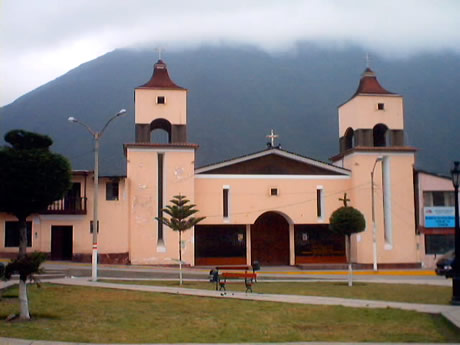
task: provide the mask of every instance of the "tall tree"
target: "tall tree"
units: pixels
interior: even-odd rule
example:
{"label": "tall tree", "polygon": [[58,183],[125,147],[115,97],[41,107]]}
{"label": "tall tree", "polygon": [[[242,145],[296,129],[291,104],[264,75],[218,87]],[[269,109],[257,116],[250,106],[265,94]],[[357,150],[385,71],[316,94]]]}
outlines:
{"label": "tall tree", "polygon": [[[45,210],[53,201],[59,200],[70,187],[71,175],[71,169],[70,164],[66,158],[49,150],[53,142],[48,136],[22,130],[14,130],[7,133],[4,138],[11,146],[0,147],[0,211],[14,215],[18,220],[19,242],[19,252],[18,259],[23,261],[26,256],[27,240],[26,220],[29,215]],[[21,273],[19,288],[20,312],[20,319],[30,319],[27,294],[26,277]]]}
{"label": "tall tree", "polygon": [[162,211],[167,214],[169,218],[163,216],[159,217],[156,217],[156,219],[175,231],[179,231],[179,253],[180,283],[182,286],[182,232],[183,232],[193,227],[204,219],[206,217],[191,217],[199,211],[195,209],[196,205],[190,203],[190,201],[181,195],[176,195],[170,201],[171,204],[166,206]]}
{"label": "tall tree", "polygon": [[346,253],[349,273],[348,278],[348,285],[352,287],[352,275],[351,252],[351,235],[364,231],[366,225],[364,216],[360,211],[352,207],[347,205],[348,200],[345,194],[343,199],[339,199],[344,202],[344,206],[334,211],[329,220],[330,224],[329,226],[331,230],[335,232],[346,236]]}

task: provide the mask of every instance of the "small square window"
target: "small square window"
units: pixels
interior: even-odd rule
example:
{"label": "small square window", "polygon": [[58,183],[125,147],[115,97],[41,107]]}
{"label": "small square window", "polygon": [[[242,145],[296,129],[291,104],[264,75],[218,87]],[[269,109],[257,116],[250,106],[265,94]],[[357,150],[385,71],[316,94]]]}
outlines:
{"label": "small square window", "polygon": [[163,96],[158,96],[157,99],[157,104],[165,104],[165,97]]}
{"label": "small square window", "polygon": [[270,188],[270,195],[273,196],[278,196],[278,189],[276,188]]}
{"label": "small square window", "polygon": [[106,185],[106,200],[119,200],[119,183],[117,182],[107,182]]}
{"label": "small square window", "polygon": [[377,109],[380,110],[384,110],[384,103],[378,103],[377,105]]}

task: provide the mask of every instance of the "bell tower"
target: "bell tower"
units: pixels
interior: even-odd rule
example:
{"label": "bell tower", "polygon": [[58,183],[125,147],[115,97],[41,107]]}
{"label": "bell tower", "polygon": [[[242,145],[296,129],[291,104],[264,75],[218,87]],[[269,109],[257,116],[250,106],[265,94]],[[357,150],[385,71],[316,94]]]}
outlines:
{"label": "bell tower", "polygon": [[358,147],[404,147],[404,122],[403,97],[397,94],[388,91],[381,86],[376,77],[376,75],[370,68],[366,68],[362,75],[358,88],[353,96],[346,102],[339,107],[339,129],[340,153],[344,153],[348,150]]}
{"label": "bell tower", "polygon": [[187,111],[186,107],[187,97],[187,90],[175,84],[170,78],[168,73],[167,66],[162,60],[158,60],[155,64],[151,79],[146,83],[140,86],[135,89],[135,139],[137,143],[145,142],[151,142],[151,132],[157,129],[160,129],[166,132],[168,137],[168,143],[183,143],[187,142]]}
{"label": "bell tower", "polygon": [[[130,213],[129,220],[129,247],[130,259],[131,263],[148,264],[174,264],[173,258],[177,258],[178,248],[178,234],[159,221],[157,217],[163,216],[163,209],[175,195],[183,195],[193,203],[194,197],[194,175],[195,153],[198,146],[187,142],[187,90],[174,83],[169,76],[166,64],[160,59],[155,63],[152,77],[149,81],[135,89],[135,143],[124,145],[127,158],[127,175]],[[183,235],[181,246],[183,246],[183,261],[193,266],[194,261],[193,230]],[[166,133],[168,140],[159,140],[151,133],[158,130],[162,134]]]}
{"label": "bell tower", "polygon": [[[404,258],[405,262],[417,263],[414,216],[409,215],[414,213],[413,168],[415,161],[415,149],[406,145],[404,133],[404,105],[402,96],[387,90],[378,82],[376,75],[370,68],[366,68],[362,74],[357,90],[350,99],[338,107],[339,129],[339,147],[340,153],[330,159],[336,164],[352,171],[352,186],[349,192],[353,206],[365,214],[368,229],[361,235],[357,236],[355,247],[360,256],[353,259],[361,263],[373,263],[376,259],[379,264],[396,264],[394,257]],[[374,185],[375,204],[372,204],[372,181]],[[404,249],[397,247],[399,243],[411,244]]]}

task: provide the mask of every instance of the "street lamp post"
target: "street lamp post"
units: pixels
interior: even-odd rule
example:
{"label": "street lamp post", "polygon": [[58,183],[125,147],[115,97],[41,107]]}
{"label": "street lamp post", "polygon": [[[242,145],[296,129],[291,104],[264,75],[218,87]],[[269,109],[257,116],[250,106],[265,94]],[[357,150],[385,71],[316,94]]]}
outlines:
{"label": "street lamp post", "polygon": [[373,234],[373,270],[377,272],[377,236],[376,229],[375,214],[375,210],[374,189],[374,174],[375,168],[377,163],[382,161],[383,159],[382,157],[378,157],[375,161],[371,173],[371,184],[372,206],[372,212]]}
{"label": "street lamp post", "polygon": [[97,241],[98,232],[99,228],[98,223],[98,204],[99,170],[99,141],[108,125],[116,118],[125,114],[127,110],[122,109],[108,120],[104,126],[101,131],[95,131],[90,127],[84,123],[73,117],[69,117],[67,121],[79,124],[86,128],[93,137],[94,141],[94,189],[93,212],[93,224],[92,229],[93,233],[92,246],[92,281],[97,281],[98,248]]}
{"label": "street lamp post", "polygon": [[460,257],[460,237],[459,214],[459,193],[460,176],[459,161],[454,161],[454,167],[451,171],[452,182],[454,187],[455,213],[455,233],[454,238],[455,254],[455,258],[453,268],[453,281],[452,285],[453,289],[452,304],[456,305],[460,305],[460,267],[459,263]]}

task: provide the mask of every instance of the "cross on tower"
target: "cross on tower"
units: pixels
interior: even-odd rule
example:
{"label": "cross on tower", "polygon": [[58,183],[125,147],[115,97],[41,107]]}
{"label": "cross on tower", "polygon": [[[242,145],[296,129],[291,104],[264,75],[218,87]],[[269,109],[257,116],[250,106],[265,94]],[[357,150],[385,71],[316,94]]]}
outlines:
{"label": "cross on tower", "polygon": [[161,47],[156,48],[155,49],[158,53],[158,60],[161,60],[161,55],[162,51],[166,50],[165,49]]}
{"label": "cross on tower", "polygon": [[369,68],[370,66],[370,59],[369,54],[370,53],[366,52],[366,58],[365,56],[366,60],[366,67]]}
{"label": "cross on tower", "polygon": [[347,198],[347,193],[344,193],[344,197],[343,198],[339,198],[339,201],[343,201],[344,205],[344,207],[347,207],[347,202],[350,201],[351,201],[351,200]]}
{"label": "cross on tower", "polygon": [[271,129],[271,133],[269,135],[265,136],[271,140],[271,147],[275,147],[274,143],[275,139],[279,137],[279,135],[275,134],[273,129]]}

